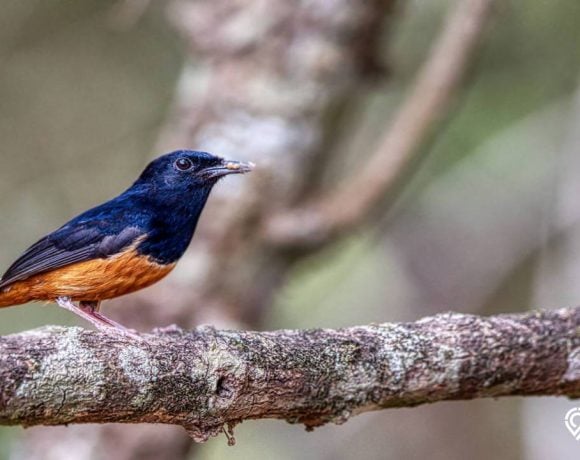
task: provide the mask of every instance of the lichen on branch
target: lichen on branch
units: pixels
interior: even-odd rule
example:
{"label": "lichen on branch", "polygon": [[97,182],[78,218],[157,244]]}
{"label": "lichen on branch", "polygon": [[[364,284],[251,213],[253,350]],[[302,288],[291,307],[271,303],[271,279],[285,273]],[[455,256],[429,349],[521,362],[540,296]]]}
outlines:
{"label": "lichen on branch", "polygon": [[339,329],[285,330],[271,332],[225,331],[203,326],[192,331],[164,330],[145,335],[143,342],[121,335],[84,330],[80,328],[46,327],[0,338],[0,425],[56,425],[74,423],[161,423],[182,425],[196,441],[204,441],[222,431],[229,433],[235,424],[246,419],[275,418],[303,424],[309,429],[330,422],[341,423],[357,413],[391,407],[413,406],[434,401],[517,395],[555,395],[580,396],[580,312],[580,308],[515,315],[501,315],[487,318],[453,313],[441,314],[412,323],[389,323]]}

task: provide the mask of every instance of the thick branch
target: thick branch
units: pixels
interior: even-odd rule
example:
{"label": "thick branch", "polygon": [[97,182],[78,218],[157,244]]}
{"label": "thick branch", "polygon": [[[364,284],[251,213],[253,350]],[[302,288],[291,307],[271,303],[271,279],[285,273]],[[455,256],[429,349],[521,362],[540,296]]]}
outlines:
{"label": "thick branch", "polygon": [[269,332],[220,331],[205,326],[190,332],[177,331],[147,335],[143,341],[74,328],[49,327],[0,338],[0,425],[48,425],[96,422],[150,422],[182,425],[199,442],[245,419],[278,418],[312,427],[329,422],[342,423],[356,413],[390,407],[413,406],[434,401],[515,395],[555,395],[580,396],[580,308],[574,309],[485,318],[459,314],[442,314],[413,323],[371,325],[335,330],[281,331]]}
{"label": "thick branch", "polygon": [[266,222],[266,235],[276,244],[282,246],[319,246],[363,222],[394,186],[420,153],[420,147],[430,133],[435,123],[444,117],[472,57],[493,4],[493,0],[462,0],[457,2],[456,10],[451,13],[440,37],[433,47],[432,53],[420,72],[411,93],[400,109],[373,156],[367,161],[364,167],[342,185],[303,207],[290,211],[285,211],[275,215]]}

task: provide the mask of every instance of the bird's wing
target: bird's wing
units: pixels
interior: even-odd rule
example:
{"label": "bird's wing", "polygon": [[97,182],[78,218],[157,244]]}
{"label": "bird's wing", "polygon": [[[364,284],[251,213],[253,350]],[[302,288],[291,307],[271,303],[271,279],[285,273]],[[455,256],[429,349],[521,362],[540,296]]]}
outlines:
{"label": "bird's wing", "polygon": [[128,247],[145,234],[143,230],[135,226],[128,226],[119,231],[111,233],[110,225],[105,221],[99,220],[65,225],[56,231],[44,237],[31,247],[11,265],[0,281],[0,289],[20,280],[55,269],[76,263],[99,258],[105,258],[119,252]]}

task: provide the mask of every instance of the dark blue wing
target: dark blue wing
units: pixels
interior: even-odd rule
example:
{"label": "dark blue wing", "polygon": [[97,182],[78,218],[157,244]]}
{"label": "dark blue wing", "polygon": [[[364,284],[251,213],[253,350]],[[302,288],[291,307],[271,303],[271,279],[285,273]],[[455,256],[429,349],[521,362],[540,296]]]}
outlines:
{"label": "dark blue wing", "polygon": [[66,266],[71,264],[114,255],[133,244],[136,240],[146,235],[142,225],[135,219],[136,211],[130,208],[114,206],[113,201],[85,213],[54,232],[46,236],[33,245],[19,258],[12,264],[0,280],[0,289],[16,281],[22,280],[38,274]]}

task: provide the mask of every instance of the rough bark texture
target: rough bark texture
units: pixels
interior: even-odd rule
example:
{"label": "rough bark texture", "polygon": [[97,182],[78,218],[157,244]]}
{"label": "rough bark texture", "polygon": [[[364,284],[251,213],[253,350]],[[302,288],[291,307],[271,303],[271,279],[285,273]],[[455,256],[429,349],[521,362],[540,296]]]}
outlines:
{"label": "rough bark texture", "polygon": [[442,400],[521,395],[555,395],[580,396],[580,308],[519,315],[502,315],[488,318],[450,313],[429,317],[414,323],[381,324],[334,330],[285,330],[270,332],[220,331],[207,326],[188,332],[177,330],[145,335],[143,341],[76,328],[49,327],[0,338],[0,423],[6,425],[50,425],[93,422],[160,423],[182,425],[197,442],[226,430],[231,441],[232,426],[245,419],[276,418],[304,424],[308,429],[329,422],[342,423],[356,413],[391,407],[411,406]]}

